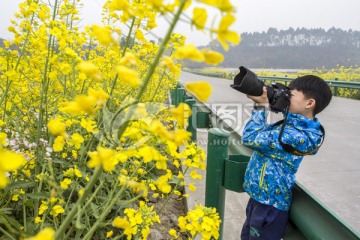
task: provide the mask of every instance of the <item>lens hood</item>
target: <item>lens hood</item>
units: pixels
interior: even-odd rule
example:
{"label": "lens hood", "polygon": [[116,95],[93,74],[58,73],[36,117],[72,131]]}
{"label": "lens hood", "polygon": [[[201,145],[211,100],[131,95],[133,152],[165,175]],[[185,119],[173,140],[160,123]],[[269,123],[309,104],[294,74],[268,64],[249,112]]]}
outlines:
{"label": "lens hood", "polygon": [[264,82],[263,82],[257,78],[256,74],[250,70],[242,66],[239,67],[240,72],[235,76],[234,80],[234,84],[230,85],[234,89],[243,93],[255,96],[261,96],[263,92],[263,90]]}

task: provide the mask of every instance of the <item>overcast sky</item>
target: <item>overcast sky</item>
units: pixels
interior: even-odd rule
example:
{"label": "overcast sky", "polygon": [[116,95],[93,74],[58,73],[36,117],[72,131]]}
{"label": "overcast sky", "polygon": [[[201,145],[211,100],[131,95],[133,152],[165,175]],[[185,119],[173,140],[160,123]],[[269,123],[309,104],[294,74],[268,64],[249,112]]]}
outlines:
{"label": "overcast sky", "polygon": [[[323,28],[326,30],[332,27],[340,28],[346,30],[351,29],[360,31],[360,0],[230,0],[237,10],[236,14],[237,22],[230,28],[240,33],[243,32],[266,31],[270,26],[278,29],[287,29],[290,27],[296,28],[300,27],[311,28]],[[0,0],[1,5],[0,12],[0,19],[2,24],[0,26],[0,38],[11,39],[13,35],[7,32],[7,28],[14,13],[17,11],[20,0]],[[101,17],[101,7],[105,0],[83,0],[84,6],[81,17],[84,19],[82,24],[99,24]],[[196,45],[206,45],[210,40],[210,36],[197,31],[193,30],[187,24],[179,23],[175,31],[187,36],[187,43],[192,43]],[[165,21],[160,21],[160,27],[153,32],[160,37],[168,26]],[[209,13],[217,13],[215,10]],[[217,19],[221,19],[218,15]]]}

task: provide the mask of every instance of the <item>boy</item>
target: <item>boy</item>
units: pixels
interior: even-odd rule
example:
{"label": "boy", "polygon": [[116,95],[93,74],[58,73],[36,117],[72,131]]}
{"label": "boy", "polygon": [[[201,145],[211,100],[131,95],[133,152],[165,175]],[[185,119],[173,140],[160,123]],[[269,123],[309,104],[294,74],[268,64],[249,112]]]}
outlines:
{"label": "boy", "polygon": [[[248,164],[245,175],[244,188],[250,197],[246,210],[246,220],[243,227],[241,235],[241,240],[258,239],[263,239],[276,240],[281,239],[284,232],[288,218],[288,212],[290,205],[292,196],[291,191],[295,181],[295,175],[304,156],[298,155],[285,151],[279,141],[279,135],[282,126],[274,124],[270,125],[266,125],[266,109],[268,102],[266,87],[264,87],[262,96],[246,96],[255,102],[254,110],[243,131],[242,141],[244,145],[254,150],[254,152]],[[323,135],[322,127],[315,115],[322,111],[329,103],[332,96],[330,88],[324,80],[318,77],[311,75],[307,75],[296,79],[291,82],[289,86],[291,93],[290,105],[286,121],[286,124],[281,136],[281,142],[289,144],[300,152],[305,152],[308,154],[315,154],[322,141]]]}

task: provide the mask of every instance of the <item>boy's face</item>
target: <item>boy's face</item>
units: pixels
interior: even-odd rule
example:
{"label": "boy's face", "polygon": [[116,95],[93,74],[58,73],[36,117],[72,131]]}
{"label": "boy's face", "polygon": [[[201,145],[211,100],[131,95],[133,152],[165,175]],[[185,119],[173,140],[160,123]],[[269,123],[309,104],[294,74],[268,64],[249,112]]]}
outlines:
{"label": "boy's face", "polygon": [[295,89],[293,90],[291,90],[292,95],[291,97],[291,101],[289,111],[296,114],[300,114],[311,119],[315,118],[314,117],[313,114],[313,110],[315,106],[315,100],[310,98],[310,99],[305,97],[305,96],[302,92]]}

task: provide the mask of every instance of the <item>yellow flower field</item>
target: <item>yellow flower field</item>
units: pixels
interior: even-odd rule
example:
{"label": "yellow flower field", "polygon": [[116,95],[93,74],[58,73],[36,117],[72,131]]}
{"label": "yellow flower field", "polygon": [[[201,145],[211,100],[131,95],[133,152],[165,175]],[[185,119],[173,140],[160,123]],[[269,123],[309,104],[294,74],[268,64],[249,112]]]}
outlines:
{"label": "yellow flower field", "polygon": [[[225,50],[229,44],[238,44],[241,38],[230,28],[235,19],[233,7],[228,0],[220,1],[197,0],[205,7],[196,7],[190,17],[184,12],[193,2],[185,0],[108,0],[103,7],[103,24],[79,28],[81,0],[55,0],[50,2],[38,0],[23,0],[8,30],[14,34],[13,41],[5,41],[0,53],[0,232],[8,239],[147,239],[152,224],[160,222],[158,214],[148,203],[149,196],[167,199],[174,194],[182,196],[184,184],[196,191],[194,183],[200,176],[196,170],[205,168],[205,156],[203,150],[190,141],[191,134],[185,130],[191,111],[187,105],[182,104],[177,107],[167,105],[168,91],[176,87],[180,72],[182,59],[205,62],[213,66],[224,60],[222,55],[209,49],[199,51],[193,45],[185,43],[186,37],[172,31],[178,21],[186,21],[198,30],[205,31],[217,38]],[[182,231],[191,239],[200,234],[203,239],[218,238],[219,220],[216,210],[198,206],[186,216],[179,217],[179,227],[168,232],[176,239]],[[169,22],[167,34],[157,43],[147,40],[146,36],[157,24],[158,18],[165,16]],[[186,87],[200,99],[207,99],[212,91],[207,83],[201,82]],[[209,18],[206,7],[217,8],[222,15],[218,26],[208,27]],[[184,182],[185,172],[190,172],[194,182]],[[176,175],[172,170],[172,166],[179,170]]]}

